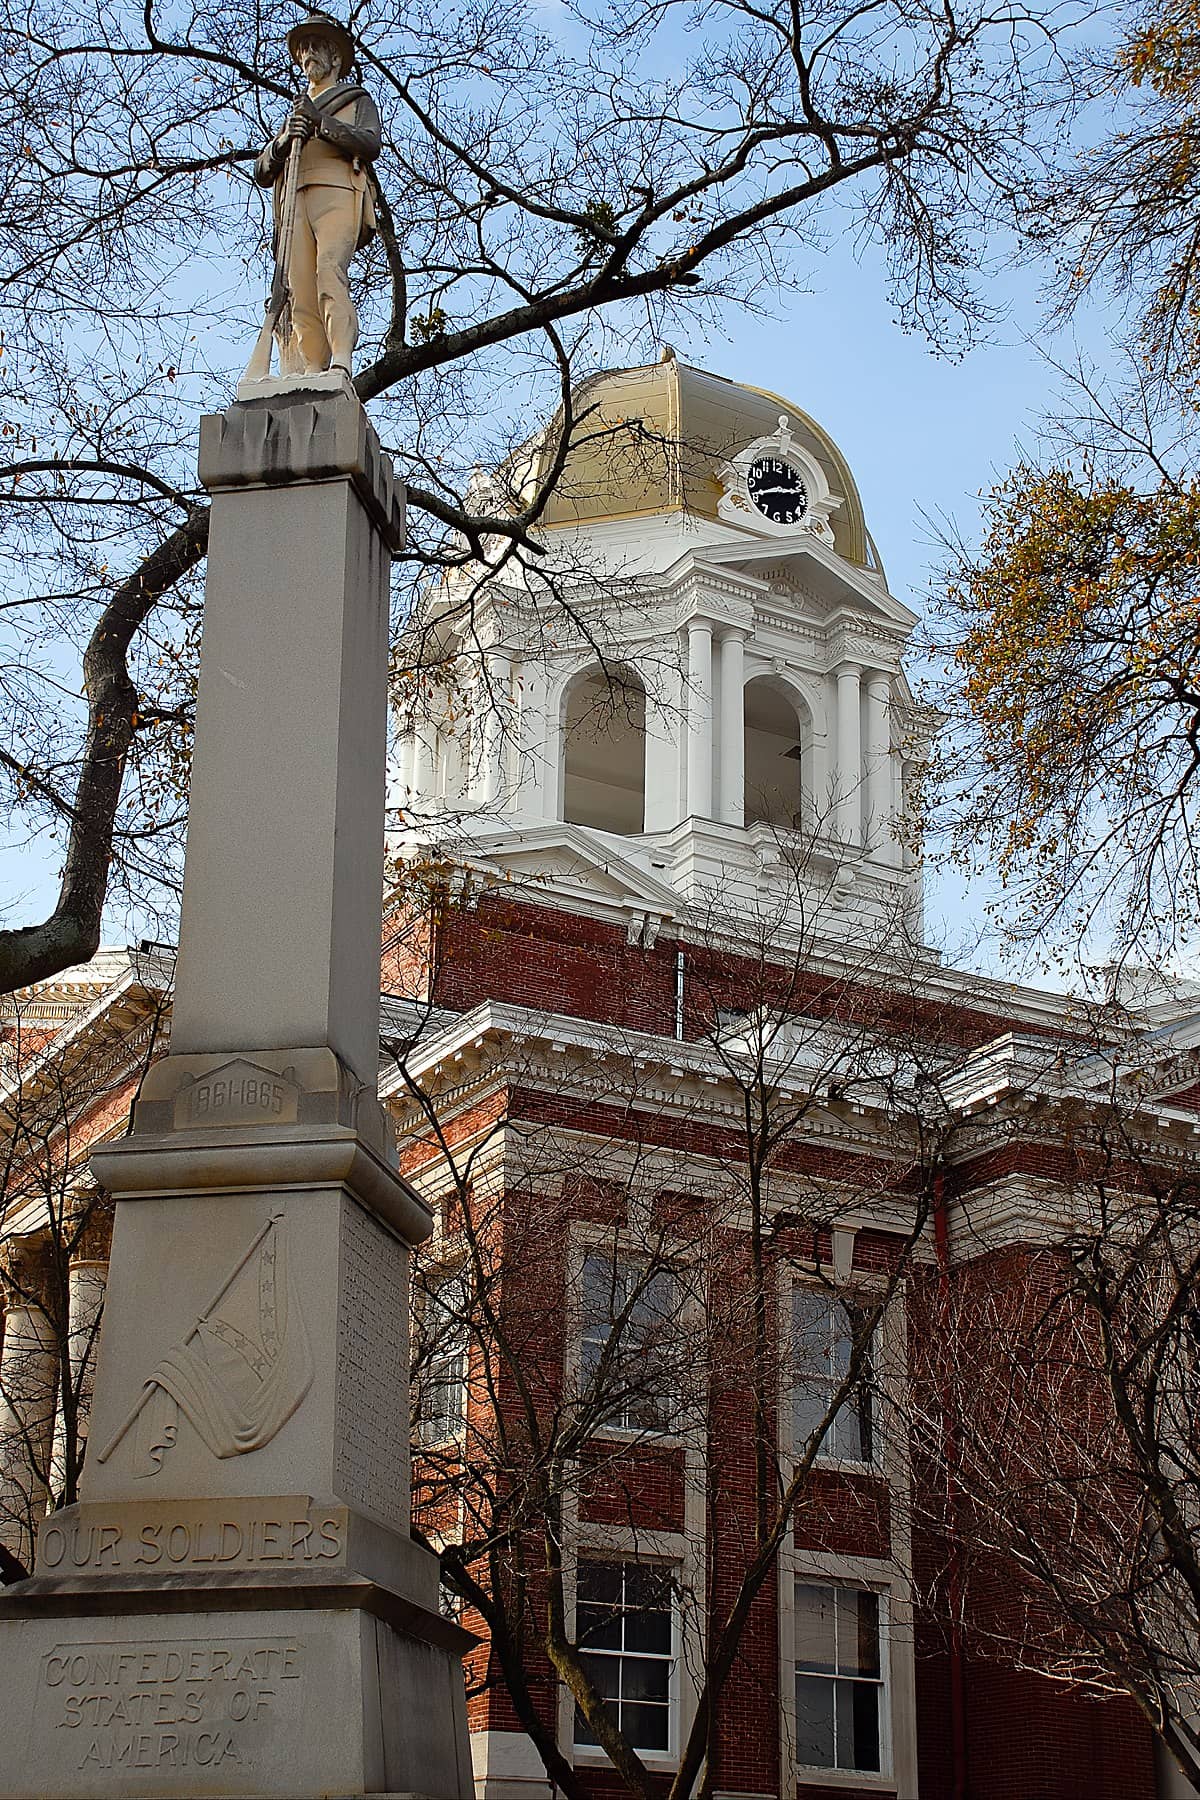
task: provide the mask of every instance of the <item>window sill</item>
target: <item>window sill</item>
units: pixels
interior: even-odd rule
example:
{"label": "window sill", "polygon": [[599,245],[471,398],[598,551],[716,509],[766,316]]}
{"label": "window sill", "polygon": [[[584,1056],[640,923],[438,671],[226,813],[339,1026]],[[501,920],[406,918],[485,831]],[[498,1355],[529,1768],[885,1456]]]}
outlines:
{"label": "window sill", "polygon": [[849,1474],[881,1480],[885,1479],[884,1469],[881,1461],[877,1460],[869,1462],[835,1456],[819,1455],[814,1460],[811,1468],[815,1471]]}
{"label": "window sill", "polygon": [[[605,1752],[599,1746],[574,1746],[573,1751],[574,1766],[584,1766],[590,1769],[601,1767],[611,1769],[612,1765]],[[678,1767],[678,1753],[669,1754],[649,1751],[637,1751],[639,1758],[648,1771],[664,1773],[672,1772]]]}
{"label": "window sill", "polygon": [[867,1790],[884,1795],[897,1793],[897,1782],[894,1776],[870,1772],[804,1766],[797,1768],[797,1784],[802,1797],[805,1786],[820,1786],[828,1788],[842,1787],[852,1790]]}
{"label": "window sill", "polygon": [[609,1425],[595,1427],[588,1435],[587,1442],[606,1441],[636,1445],[671,1448],[686,1446],[688,1439],[684,1434],[664,1428],[658,1429],[651,1427],[624,1427]]}

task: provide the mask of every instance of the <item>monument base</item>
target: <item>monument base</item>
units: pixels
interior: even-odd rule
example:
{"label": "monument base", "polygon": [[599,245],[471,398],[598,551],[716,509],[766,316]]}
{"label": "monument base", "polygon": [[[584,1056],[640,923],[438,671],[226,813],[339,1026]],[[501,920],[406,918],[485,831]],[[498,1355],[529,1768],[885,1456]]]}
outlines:
{"label": "monument base", "polygon": [[357,403],[357,399],[350,374],[339,366],[323,372],[283,374],[254,377],[243,376],[239,382],[236,395],[238,402],[259,401],[287,402],[300,396],[324,396],[345,394]]}
{"label": "monument base", "polygon": [[187,1800],[205,1796],[254,1800],[318,1800],[418,1793],[434,1800],[464,1800],[473,1793],[461,1661],[466,1635],[448,1619],[369,1581],[311,1572],[196,1576],[33,1578],[3,1595],[7,1739],[0,1760],[0,1800]]}
{"label": "monument base", "polygon": [[408,1247],[428,1232],[428,1213],[395,1172],[379,1102],[329,1049],[320,1047],[166,1057],[145,1079],[132,1134],[95,1157],[116,1203],[111,1271],[82,1500],[41,1522],[34,1577],[0,1593],[0,1800],[321,1800],[408,1793],[457,1800],[474,1795],[461,1660],[473,1638],[439,1613],[437,1559],[409,1535]]}

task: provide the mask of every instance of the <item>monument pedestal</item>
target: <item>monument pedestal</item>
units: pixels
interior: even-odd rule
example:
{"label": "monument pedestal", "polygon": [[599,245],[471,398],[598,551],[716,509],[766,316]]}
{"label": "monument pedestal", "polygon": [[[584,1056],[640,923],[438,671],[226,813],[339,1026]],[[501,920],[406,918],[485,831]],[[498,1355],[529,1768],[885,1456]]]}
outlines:
{"label": "monument pedestal", "polygon": [[94,1796],[273,1796],[283,1800],[407,1793],[456,1796],[469,1792],[470,1766],[457,1753],[465,1734],[463,1691],[458,1632],[416,1600],[358,1582],[286,1573],[249,1578],[218,1574],[33,1581],[5,1609],[6,1706],[22,1721],[4,1754],[14,1765],[4,1791],[23,1800],[90,1800]]}
{"label": "monument pedestal", "polygon": [[409,1537],[408,1270],[410,1247],[429,1235],[430,1213],[400,1178],[377,1091],[389,561],[402,542],[402,510],[386,457],[352,394],[297,391],[237,405],[202,428],[201,475],[214,494],[195,760],[171,1053],[146,1075],[129,1136],[95,1154],[92,1168],[117,1203],[82,1503],[49,1516],[40,1531],[34,1577],[0,1596],[0,1800],[177,1800],[204,1795],[286,1800],[406,1793],[461,1800],[473,1792],[460,1657],[473,1640],[438,1611],[437,1560]]}

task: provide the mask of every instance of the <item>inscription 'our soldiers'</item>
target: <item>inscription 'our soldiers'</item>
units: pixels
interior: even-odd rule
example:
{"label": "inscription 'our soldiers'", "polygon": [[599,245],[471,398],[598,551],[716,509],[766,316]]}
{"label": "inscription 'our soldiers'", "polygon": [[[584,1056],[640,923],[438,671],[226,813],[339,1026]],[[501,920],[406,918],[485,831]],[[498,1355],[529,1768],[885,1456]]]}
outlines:
{"label": "inscription 'our soldiers'", "polygon": [[333,1510],[312,1516],[279,1514],[254,1517],[143,1518],[133,1523],[89,1519],[64,1526],[51,1521],[43,1529],[39,1543],[39,1570],[50,1574],[67,1570],[105,1573],[161,1567],[255,1567],[279,1564],[300,1566],[339,1559],[345,1550],[345,1512]]}

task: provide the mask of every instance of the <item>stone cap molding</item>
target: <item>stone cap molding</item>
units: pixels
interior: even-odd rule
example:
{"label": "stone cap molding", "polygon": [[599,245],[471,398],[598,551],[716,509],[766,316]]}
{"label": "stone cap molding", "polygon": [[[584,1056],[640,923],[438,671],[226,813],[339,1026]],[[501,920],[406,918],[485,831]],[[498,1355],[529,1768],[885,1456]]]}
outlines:
{"label": "stone cap molding", "polygon": [[33,1577],[0,1591],[0,1620],[57,1617],[75,1618],[245,1611],[258,1614],[294,1610],[366,1610],[404,1635],[464,1656],[478,1641],[475,1635],[443,1615],[368,1578],[335,1570],[325,1574],[306,1572],[187,1573],[157,1576]]}
{"label": "stone cap molding", "polygon": [[328,1045],[282,1049],[239,1048],[234,1050],[169,1054],[148,1069],[133,1107],[133,1138],[160,1137],[180,1129],[206,1136],[215,1128],[279,1128],[286,1124],[351,1127],[382,1161],[396,1164],[394,1130],[376,1092],[365,1086]]}
{"label": "stone cap molding", "polygon": [[117,1200],[194,1199],[203,1194],[281,1193],[286,1190],[343,1189],[409,1246],[424,1242],[433,1232],[433,1213],[400,1176],[351,1127],[300,1126],[149,1137],[136,1135],[95,1149],[90,1162],[96,1177]]}
{"label": "stone cap molding", "polygon": [[405,504],[403,484],[396,479],[393,466],[357,396],[343,387],[331,392],[300,385],[267,397],[236,401],[221,414],[206,414],[201,418],[198,470],[201,483],[211,493],[341,479],[349,480],[393,557],[402,553],[405,543]]}

